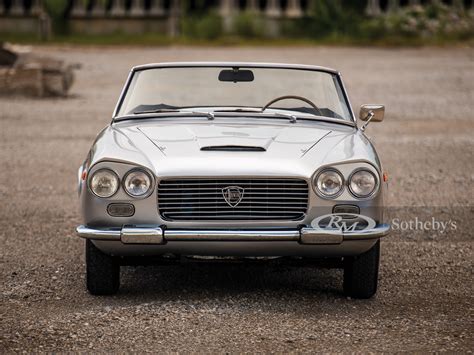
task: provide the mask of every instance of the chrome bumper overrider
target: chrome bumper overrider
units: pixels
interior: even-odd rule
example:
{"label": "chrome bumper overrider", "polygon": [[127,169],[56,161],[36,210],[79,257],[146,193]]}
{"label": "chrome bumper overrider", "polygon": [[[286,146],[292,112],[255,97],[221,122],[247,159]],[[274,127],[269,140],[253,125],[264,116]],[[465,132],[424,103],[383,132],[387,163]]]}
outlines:
{"label": "chrome bumper overrider", "polygon": [[158,226],[124,226],[121,228],[93,228],[81,225],[76,229],[79,236],[83,238],[97,240],[109,240],[120,241],[125,244],[164,244],[168,241],[261,241],[294,241],[303,244],[340,244],[345,240],[361,240],[376,239],[384,236],[388,234],[391,226],[387,224],[380,224],[372,229],[356,231],[351,231],[323,230],[311,228],[303,228],[296,230],[203,230],[165,229]]}

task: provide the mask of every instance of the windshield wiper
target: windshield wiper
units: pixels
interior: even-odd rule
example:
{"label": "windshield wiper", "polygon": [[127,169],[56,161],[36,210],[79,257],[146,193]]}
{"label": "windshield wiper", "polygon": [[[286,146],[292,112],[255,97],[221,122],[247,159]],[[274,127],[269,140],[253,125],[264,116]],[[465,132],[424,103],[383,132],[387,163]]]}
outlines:
{"label": "windshield wiper", "polygon": [[257,108],[238,108],[234,109],[228,109],[218,110],[214,110],[214,112],[245,112],[258,113],[262,113],[262,110]]}
{"label": "windshield wiper", "polygon": [[283,113],[277,112],[272,113],[278,116],[289,118],[291,123],[296,123],[297,121],[297,116],[290,114]]}
{"label": "windshield wiper", "polygon": [[[253,108],[236,108],[238,109],[218,110],[213,111],[216,112],[240,112],[259,113],[263,113],[265,112],[261,109]],[[274,112],[270,113],[277,116],[289,118],[291,123],[296,123],[297,119],[297,116],[287,113]]]}
{"label": "windshield wiper", "polygon": [[205,115],[208,119],[209,120],[214,120],[215,116],[213,112],[193,111],[189,112],[194,115]]}
{"label": "windshield wiper", "polygon": [[139,114],[161,113],[177,113],[188,114],[194,116],[206,116],[209,120],[213,120],[215,115],[211,112],[195,111],[184,111],[176,109],[160,108],[157,109],[149,110],[138,111],[134,111],[133,113],[134,115]]}
{"label": "windshield wiper", "polygon": [[157,113],[174,113],[183,112],[177,109],[159,108],[157,109],[149,110],[137,111],[133,111],[133,114],[140,114]]}
{"label": "windshield wiper", "polygon": [[[149,118],[151,116],[140,116],[140,114],[150,114],[157,113],[156,117],[161,116],[159,117],[165,116],[165,118],[167,113],[171,113],[170,117],[180,117],[184,116],[201,117],[205,117],[209,120],[213,120],[215,115],[211,112],[201,111],[187,111],[171,109],[156,109],[154,110],[148,110],[132,112],[132,114],[127,115],[115,118],[114,121],[120,121]],[[178,113],[180,115],[174,115]]]}

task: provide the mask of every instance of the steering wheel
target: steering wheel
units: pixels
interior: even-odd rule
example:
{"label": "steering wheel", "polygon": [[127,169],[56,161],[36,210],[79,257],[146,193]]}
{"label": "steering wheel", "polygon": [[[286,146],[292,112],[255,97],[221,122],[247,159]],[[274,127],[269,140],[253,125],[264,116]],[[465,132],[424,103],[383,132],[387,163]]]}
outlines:
{"label": "steering wheel", "polygon": [[302,101],[308,104],[317,111],[320,116],[322,116],[322,113],[320,109],[310,100],[306,98],[300,96],[292,95],[287,95],[285,96],[281,96],[276,98],[272,100],[262,107],[262,112],[275,103],[282,100],[290,99],[294,99]]}

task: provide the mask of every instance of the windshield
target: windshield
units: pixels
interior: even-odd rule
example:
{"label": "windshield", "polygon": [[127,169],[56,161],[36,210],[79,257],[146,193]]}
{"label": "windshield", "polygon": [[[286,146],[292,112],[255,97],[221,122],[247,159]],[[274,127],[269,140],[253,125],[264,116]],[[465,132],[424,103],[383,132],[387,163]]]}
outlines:
{"label": "windshield", "polygon": [[[285,110],[281,112],[305,116],[310,115],[327,117],[346,120],[351,120],[349,108],[336,74],[321,71],[281,68],[257,68],[247,67],[243,68],[221,67],[166,67],[140,70],[134,73],[119,111],[118,116],[155,112],[165,112],[177,110],[191,110],[200,112],[238,111],[253,110],[258,113],[266,104],[279,97],[288,96],[294,97],[276,101],[267,108],[265,112],[271,112],[277,110]],[[295,98],[294,96],[302,97],[307,101]]]}

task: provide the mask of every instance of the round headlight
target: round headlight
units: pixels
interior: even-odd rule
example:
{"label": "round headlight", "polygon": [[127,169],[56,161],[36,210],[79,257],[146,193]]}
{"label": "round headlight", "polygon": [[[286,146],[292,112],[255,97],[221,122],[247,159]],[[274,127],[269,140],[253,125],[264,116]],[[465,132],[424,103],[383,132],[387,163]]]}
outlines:
{"label": "round headlight", "polygon": [[147,195],[151,187],[151,183],[152,181],[149,175],[145,172],[141,170],[131,170],[126,176],[124,180],[124,186],[125,190],[130,196],[135,197],[141,197]]}
{"label": "round headlight", "polygon": [[89,185],[92,192],[99,197],[103,198],[107,198],[113,196],[117,191],[119,187],[119,179],[116,174],[112,171],[108,169],[100,169],[93,173],[89,181]]}
{"label": "round headlight", "polygon": [[341,174],[336,170],[331,169],[329,170],[325,170],[318,174],[315,181],[316,187],[319,192],[325,197],[332,198],[336,197],[342,192],[343,184],[343,178]]}
{"label": "round headlight", "polygon": [[375,190],[377,186],[377,179],[374,174],[370,171],[366,170],[358,170],[351,175],[349,183],[349,187],[352,194],[357,197],[367,197],[371,195]]}

